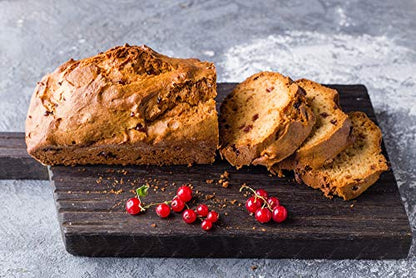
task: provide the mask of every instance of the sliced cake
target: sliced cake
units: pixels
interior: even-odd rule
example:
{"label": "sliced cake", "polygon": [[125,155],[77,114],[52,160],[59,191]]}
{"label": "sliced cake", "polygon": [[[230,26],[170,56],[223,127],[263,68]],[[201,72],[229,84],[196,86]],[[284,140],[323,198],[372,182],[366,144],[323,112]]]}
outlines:
{"label": "sliced cake", "polygon": [[315,117],[305,98],[305,92],[294,82],[290,78],[274,72],[260,72],[248,78],[237,86],[221,105],[220,122],[220,155],[237,168],[247,165],[263,165],[268,168],[292,154],[308,136],[315,122]]}
{"label": "sliced cake", "polygon": [[146,46],[132,46],[126,45],[111,49],[92,57],[76,61],[71,59],[43,78],[38,84],[32,97],[26,122],[26,140],[28,153],[41,162],[48,165],[105,164],[150,164],[154,165],[177,164],[207,164],[213,162],[218,145],[218,122],[215,99],[216,95],[216,72],[214,64],[193,59],[185,59],[173,58],[160,54]]}
{"label": "sliced cake", "polygon": [[382,172],[388,170],[388,166],[385,158],[381,152],[381,143],[382,135],[380,130],[363,112],[353,112],[349,114],[353,127],[352,134],[355,138],[355,142],[343,151],[330,163],[318,169],[314,169],[298,173],[305,184],[316,189],[321,189],[327,197],[338,196],[348,200],[356,198],[376,182]]}
{"label": "sliced cake", "polygon": [[310,104],[316,118],[316,122],[311,133],[298,150],[291,156],[279,163],[273,166],[272,170],[276,172],[279,170],[290,170],[308,168],[317,169],[332,159],[349,145],[352,143],[353,139],[350,135],[351,129],[351,122],[346,114],[341,109],[339,105],[339,96],[336,90],[331,89],[320,84],[306,79],[302,79],[295,82],[306,91],[306,97]]}

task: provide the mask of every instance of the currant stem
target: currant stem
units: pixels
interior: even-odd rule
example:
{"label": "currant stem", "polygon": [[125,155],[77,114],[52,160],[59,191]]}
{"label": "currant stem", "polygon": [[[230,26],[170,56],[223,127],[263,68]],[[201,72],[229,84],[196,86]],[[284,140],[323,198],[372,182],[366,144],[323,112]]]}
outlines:
{"label": "currant stem", "polygon": [[[143,209],[147,209],[153,206],[157,206],[158,205],[162,203],[160,203],[151,203],[143,207]],[[172,202],[170,201],[164,201],[166,202],[161,202],[164,203],[168,205]]]}
{"label": "currant stem", "polygon": [[139,201],[139,208],[142,209],[140,210],[144,212],[146,209],[146,208],[142,206],[142,203],[140,198],[138,194],[136,196]]}
{"label": "currant stem", "polygon": [[243,189],[247,189],[253,192],[255,196],[255,198],[258,198],[264,201],[263,205],[262,207],[264,208],[266,204],[269,209],[269,210],[273,211],[272,207],[271,206],[264,197],[261,196],[257,194],[255,190],[248,186],[243,184],[240,188],[240,193]]}

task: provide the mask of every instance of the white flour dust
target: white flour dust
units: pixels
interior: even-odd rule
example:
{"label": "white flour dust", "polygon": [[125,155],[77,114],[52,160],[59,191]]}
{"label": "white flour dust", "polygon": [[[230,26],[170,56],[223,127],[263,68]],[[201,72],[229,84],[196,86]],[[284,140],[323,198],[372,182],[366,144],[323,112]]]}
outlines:
{"label": "white flour dust", "polygon": [[271,36],[260,38],[244,44],[234,46],[226,51],[220,67],[224,70],[220,81],[240,81],[257,72],[265,70],[277,71],[290,76],[294,79],[307,78],[324,83],[366,84],[375,105],[381,104],[390,106],[394,109],[407,109],[410,115],[416,115],[416,61],[411,61],[406,58],[414,56],[414,50],[397,44],[383,36],[374,36],[366,35],[354,36],[341,34],[331,35],[314,32],[297,32],[288,32],[283,35]]}

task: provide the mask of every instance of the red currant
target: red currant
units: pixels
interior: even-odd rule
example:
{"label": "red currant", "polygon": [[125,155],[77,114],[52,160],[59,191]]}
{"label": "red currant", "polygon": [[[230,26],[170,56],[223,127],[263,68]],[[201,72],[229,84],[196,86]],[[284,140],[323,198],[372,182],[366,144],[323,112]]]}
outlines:
{"label": "red currant", "polygon": [[262,203],[260,199],[255,197],[256,196],[251,196],[246,202],[245,206],[248,212],[253,213],[255,213],[262,205]]}
{"label": "red currant", "polygon": [[209,212],[206,218],[206,220],[207,220],[213,223],[217,222],[219,218],[219,214],[215,211],[213,210]]}
{"label": "red currant", "polygon": [[201,204],[199,205],[198,205],[196,210],[198,215],[203,216],[201,217],[205,217],[207,216],[209,212],[209,208],[205,204]]}
{"label": "red currant", "polygon": [[191,209],[187,209],[183,212],[182,217],[184,221],[185,222],[189,224],[193,223],[193,221],[194,223],[197,217],[196,212]]}
{"label": "red currant", "polygon": [[261,223],[266,223],[270,221],[272,217],[272,215],[271,211],[267,208],[263,207],[265,208],[260,208],[256,211],[255,216],[256,220]]}
{"label": "red currant", "polygon": [[204,220],[201,224],[201,228],[206,231],[210,230],[211,229],[213,225],[211,221],[207,220]]}
{"label": "red currant", "polygon": [[273,220],[278,223],[283,222],[287,217],[287,211],[285,207],[283,206],[278,206],[273,209]]}
{"label": "red currant", "polygon": [[163,204],[159,204],[156,208],[156,212],[159,217],[164,218],[168,217],[170,213],[170,207],[165,203],[161,203]]}
{"label": "red currant", "polygon": [[272,209],[275,208],[275,207],[280,205],[280,202],[278,198],[273,196],[271,198],[270,196],[267,200],[268,204],[270,205]]}
{"label": "red currant", "polygon": [[130,198],[126,203],[126,210],[129,214],[133,215],[137,214],[141,211],[140,204],[140,200],[138,198],[134,197],[135,198]]}
{"label": "red currant", "polygon": [[[266,191],[263,189],[258,189],[257,191],[256,189],[256,194],[262,197],[266,200],[268,199],[268,195],[267,191]],[[260,200],[261,200],[261,203],[265,202],[261,199]]]}
{"label": "red currant", "polygon": [[171,205],[171,207],[174,212],[180,212],[184,209],[185,205],[185,203],[180,199],[176,197],[172,200]]}
{"label": "red currant", "polygon": [[192,198],[192,189],[188,186],[184,185],[184,186],[179,187],[177,191],[177,197],[181,199],[185,203],[190,201]]}

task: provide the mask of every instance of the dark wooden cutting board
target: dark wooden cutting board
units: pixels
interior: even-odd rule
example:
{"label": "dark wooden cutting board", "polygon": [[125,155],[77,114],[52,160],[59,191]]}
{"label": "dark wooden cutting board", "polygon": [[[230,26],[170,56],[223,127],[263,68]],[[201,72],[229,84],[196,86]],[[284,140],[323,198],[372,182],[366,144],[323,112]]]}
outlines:
{"label": "dark wooden cutting board", "polygon": [[[227,163],[218,159],[213,165],[177,166],[164,167],[144,166],[139,167],[105,166],[51,167],[50,174],[63,238],[67,251],[74,255],[93,256],[186,257],[232,257],[330,259],[390,259],[407,257],[411,242],[411,231],[392,170],[383,173],[378,182],[356,200],[346,201],[336,198],[329,200],[322,196],[321,192],[295,183],[293,177],[279,178],[272,176],[262,167],[246,167],[237,171]],[[139,216],[131,216],[125,213],[124,206],[126,200],[135,195],[130,191],[146,183],[151,185],[150,193],[144,202],[158,202],[171,199],[177,187],[184,183],[191,184],[198,193],[193,204],[203,202],[220,213],[220,220],[212,231],[206,232],[199,227],[200,223],[188,225],[183,222],[180,214],[173,214],[168,220],[158,218],[152,208]],[[244,209],[245,196],[238,191],[243,182],[254,188],[263,188],[279,198],[289,211],[289,219],[282,224],[272,223],[264,225],[257,223]],[[375,120],[374,112],[365,87],[361,85],[329,85],[339,91],[341,104],[345,111],[359,110],[367,113],[371,119]],[[218,104],[230,92],[235,85],[220,83],[218,87]],[[224,171],[229,173],[229,185],[226,189],[217,183]],[[212,179],[214,183],[206,183]]]}

